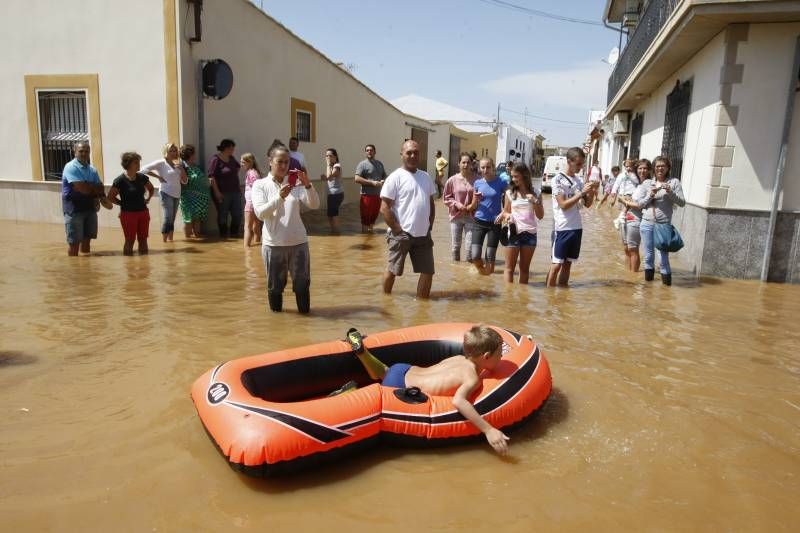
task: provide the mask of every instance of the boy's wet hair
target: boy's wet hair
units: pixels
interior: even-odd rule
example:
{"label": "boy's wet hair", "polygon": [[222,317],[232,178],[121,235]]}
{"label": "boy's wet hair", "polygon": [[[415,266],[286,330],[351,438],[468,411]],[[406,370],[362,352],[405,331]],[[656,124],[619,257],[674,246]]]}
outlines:
{"label": "boy's wet hair", "polygon": [[487,352],[493,354],[502,344],[502,339],[499,333],[493,329],[483,324],[480,324],[473,327],[464,334],[464,355],[467,357],[477,357]]}
{"label": "boy's wet hair", "polygon": [[579,159],[585,159],[586,155],[584,151],[581,147],[573,147],[567,150],[566,156],[567,160],[573,162]]}

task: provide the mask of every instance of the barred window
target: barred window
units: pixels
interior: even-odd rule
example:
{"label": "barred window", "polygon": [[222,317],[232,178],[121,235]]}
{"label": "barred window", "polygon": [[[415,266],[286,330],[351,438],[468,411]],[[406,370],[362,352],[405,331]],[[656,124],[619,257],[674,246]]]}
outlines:
{"label": "barred window", "polygon": [[73,146],[76,141],[89,141],[89,136],[87,116],[86,93],[82,91],[39,91],[37,95],[41,138],[41,147],[44,176],[45,180],[61,180],[64,166],[73,158]]}
{"label": "barred window", "polygon": [[670,177],[681,179],[683,163],[684,145],[687,122],[691,104],[692,85],[690,79],[683,83],[677,82],[672,92],[668,95],[665,116],[665,121],[661,153],[670,159],[671,163]]}
{"label": "barred window", "polygon": [[296,129],[295,136],[302,142],[311,142],[311,113],[305,111],[297,110],[296,113]]}
{"label": "barred window", "polygon": [[630,147],[629,158],[638,160],[640,157],[640,153],[641,139],[643,131],[643,125],[644,113],[638,113],[631,122]]}

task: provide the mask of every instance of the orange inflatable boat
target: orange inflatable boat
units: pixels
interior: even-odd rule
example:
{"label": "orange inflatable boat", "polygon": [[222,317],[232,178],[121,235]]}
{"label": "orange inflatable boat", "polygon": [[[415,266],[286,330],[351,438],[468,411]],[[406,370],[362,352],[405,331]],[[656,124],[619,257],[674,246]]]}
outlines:
{"label": "orange inflatable boat", "polygon": [[[204,427],[233,468],[250,475],[267,477],[331,460],[375,443],[380,439],[429,444],[453,442],[480,435],[479,430],[461,415],[448,396],[428,396],[415,390],[386,387],[372,381],[344,339],[248,357],[221,364],[202,375],[193,385],[191,395]],[[531,337],[492,326],[504,341],[502,360],[491,373],[483,375],[480,389],[471,400],[479,413],[496,428],[504,429],[521,422],[539,408],[550,394],[552,381],[548,363]],[[434,324],[370,334],[363,341],[368,350],[387,365],[398,363],[427,366],[463,352],[463,335],[475,324],[463,323]],[[355,380],[360,388],[334,397],[328,394],[350,380]]]}

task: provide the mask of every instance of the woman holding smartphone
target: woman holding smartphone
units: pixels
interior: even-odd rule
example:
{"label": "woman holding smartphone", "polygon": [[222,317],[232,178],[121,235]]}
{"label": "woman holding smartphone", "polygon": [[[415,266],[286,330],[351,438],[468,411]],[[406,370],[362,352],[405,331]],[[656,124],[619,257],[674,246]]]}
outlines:
{"label": "woman holding smartphone", "polygon": [[307,233],[300,216],[301,204],[312,210],[319,208],[319,197],[303,170],[289,170],[290,161],[289,150],[284,146],[276,146],[270,150],[270,173],[264,178],[253,183],[251,198],[255,215],[264,222],[262,233],[262,255],[265,266],[269,307],[274,312],[281,312],[283,308],[283,291],[290,275],[299,313],[307,314],[310,310],[310,257]]}
{"label": "woman holding smartphone", "polygon": [[[482,178],[475,181],[473,186],[474,190],[473,199],[469,209],[474,212],[471,247],[472,262],[481,274],[488,275],[494,272],[497,248],[499,243],[501,228],[499,222],[501,217],[502,201],[507,186],[505,182],[496,176],[494,162],[492,158],[486,157],[480,160],[479,167]],[[484,239],[486,243],[485,260],[481,258]]]}
{"label": "woman holding smartphone", "polygon": [[[642,217],[640,225],[641,242],[644,249],[644,272],[646,281],[653,281],[655,268],[654,240],[653,236],[655,224],[666,224],[671,223],[673,212],[675,205],[684,206],[685,202],[680,181],[676,178],[669,178],[672,163],[666,156],[658,156],[653,161],[655,179],[647,179],[639,185],[634,194],[633,199],[642,211]],[[668,252],[659,250],[661,279],[664,285],[671,285],[672,281]]]}
{"label": "woman holding smartphone", "polygon": [[519,259],[519,284],[528,284],[530,266],[537,243],[538,220],[542,219],[544,215],[541,193],[533,188],[531,180],[531,171],[525,163],[517,163],[510,169],[511,183],[505,194],[504,208],[500,216],[501,221],[516,224],[517,234],[510,237],[506,250],[505,280],[509,283],[513,283],[514,270]]}
{"label": "woman holding smartphone", "polygon": [[330,226],[330,230],[332,234],[339,234],[339,229],[338,220],[339,214],[339,210],[344,198],[344,190],[341,181],[341,166],[339,162],[338,153],[335,148],[327,148],[325,156],[325,160],[326,172],[321,175],[321,180],[325,181],[327,189],[327,215]]}

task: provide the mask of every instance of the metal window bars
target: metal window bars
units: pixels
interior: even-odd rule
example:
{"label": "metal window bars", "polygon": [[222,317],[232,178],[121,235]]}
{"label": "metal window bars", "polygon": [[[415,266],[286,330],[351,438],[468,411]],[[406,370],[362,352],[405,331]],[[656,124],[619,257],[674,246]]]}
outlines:
{"label": "metal window bars", "polygon": [[637,113],[631,122],[630,135],[630,141],[629,158],[635,159],[639,159],[640,155],[641,138],[643,133],[643,127],[644,113]]}
{"label": "metal window bars", "polygon": [[296,136],[300,142],[311,142],[311,113],[297,110],[296,115]]}
{"label": "metal window bars", "polygon": [[88,141],[89,137],[86,107],[86,94],[81,91],[39,91],[38,96],[42,156],[44,176],[45,180],[61,180],[64,166],[73,158],[73,146],[76,141]]}
{"label": "metal window bars", "polygon": [[681,179],[685,136],[688,117],[691,105],[692,81],[688,80],[683,83],[678,80],[673,90],[667,97],[661,153],[669,158],[671,163],[670,177]]}

